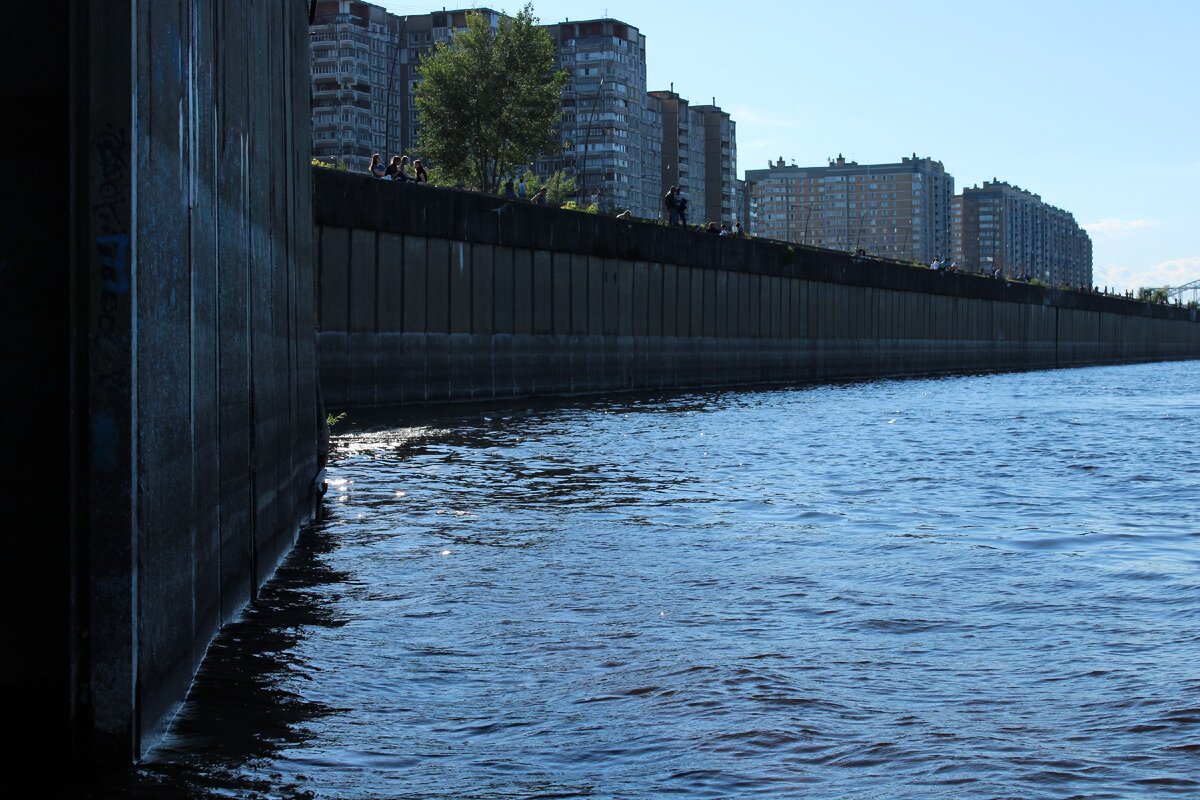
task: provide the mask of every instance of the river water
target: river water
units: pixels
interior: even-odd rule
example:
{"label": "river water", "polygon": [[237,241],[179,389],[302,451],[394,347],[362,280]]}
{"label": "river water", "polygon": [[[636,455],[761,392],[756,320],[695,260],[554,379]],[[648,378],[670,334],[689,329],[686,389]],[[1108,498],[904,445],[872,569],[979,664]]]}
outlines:
{"label": "river water", "polygon": [[337,427],[326,522],[306,535],[256,606],[218,640],[171,735],[140,770],[130,793],[196,796],[378,798],[1103,798],[1200,796],[1200,362],[1178,363],[478,408],[352,420]]}

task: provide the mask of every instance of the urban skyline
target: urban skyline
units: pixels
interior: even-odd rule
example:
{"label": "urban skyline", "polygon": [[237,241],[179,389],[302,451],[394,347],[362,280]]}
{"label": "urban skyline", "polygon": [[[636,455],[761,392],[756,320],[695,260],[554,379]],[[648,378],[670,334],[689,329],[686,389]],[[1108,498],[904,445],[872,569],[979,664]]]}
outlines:
{"label": "urban skyline", "polygon": [[[647,84],[648,41],[638,28],[620,19],[567,20],[542,26],[554,44],[558,66],[568,75],[560,100],[559,134],[562,149],[536,159],[531,168],[544,179],[559,170],[575,176],[580,197],[612,213],[623,209],[650,220],[662,215],[661,198],[670,185],[692,201],[692,222],[742,223],[749,233],[787,241],[921,262],[946,259],[973,271],[1040,278],[1054,285],[1093,286],[1092,244],[1070,214],[995,179],[986,187],[1005,187],[996,197],[955,197],[953,176],[934,158],[904,157],[899,163],[861,165],[840,155],[826,166],[788,166],[782,156],[766,170],[746,170],[744,182],[737,177],[736,121],[718,105],[696,105],[672,89],[651,91]],[[350,0],[322,0],[314,5],[312,29],[313,156],[363,170],[374,152],[390,154],[413,149],[420,127],[414,96],[420,77],[416,64],[435,47],[466,27],[470,12],[458,9],[398,16],[375,4]],[[494,30],[503,16],[492,8],[480,9]],[[1008,205],[997,223],[995,204]]]}
{"label": "urban skyline", "polygon": [[[533,11],[545,23],[604,16],[624,19],[648,37],[648,84],[652,90],[669,87],[695,102],[713,99],[738,122],[739,170],[764,168],[782,155],[788,163],[819,164],[840,154],[862,163],[888,162],[905,153],[927,154],[943,162],[961,188],[993,179],[1034,188],[1047,203],[1070,211],[1094,240],[1094,282],[1123,289],[1181,283],[1200,277],[1199,199],[1191,189],[1200,178],[1200,149],[1195,142],[1200,123],[1200,51],[1193,46],[1200,34],[1200,3],[1165,2],[1149,7],[1131,2],[1068,2],[1044,4],[1018,0],[1002,16],[987,8],[925,1],[899,6],[883,2],[853,2],[834,6],[757,2],[737,7],[699,1],[680,14],[678,7],[611,0],[593,5],[557,0],[537,0]],[[971,68],[986,54],[1003,56],[1004,69],[979,74]],[[378,0],[393,13],[429,12],[420,3]],[[519,4],[491,3],[496,10],[515,12]]]}
{"label": "urban skyline", "polygon": [[[568,75],[560,100],[560,151],[537,158],[531,168],[544,179],[560,170],[575,176],[580,197],[608,211],[628,210],[638,217],[653,219],[662,215],[661,198],[669,186],[692,201],[692,222],[742,223],[747,232],[780,240],[920,262],[947,259],[972,271],[1040,278],[1054,285],[1093,286],[1091,242],[1069,213],[1017,193],[1022,216],[1009,209],[1001,224],[992,222],[995,208],[980,216],[980,204],[1000,202],[1002,198],[964,200],[954,194],[954,178],[938,160],[913,155],[893,164],[859,164],[840,155],[826,166],[788,166],[782,156],[766,170],[746,170],[744,181],[737,178],[736,121],[717,104],[697,105],[673,90],[647,89],[648,41],[638,28],[620,19],[567,20],[542,26],[555,46],[557,64]],[[412,151],[420,129],[414,94],[420,79],[417,63],[435,47],[466,27],[470,11],[456,9],[398,16],[377,5],[353,0],[322,0],[314,5],[312,31],[313,156],[363,170],[373,154]],[[503,15],[487,7],[477,9],[495,30]],[[998,228],[1008,233],[1001,246],[995,238]]]}

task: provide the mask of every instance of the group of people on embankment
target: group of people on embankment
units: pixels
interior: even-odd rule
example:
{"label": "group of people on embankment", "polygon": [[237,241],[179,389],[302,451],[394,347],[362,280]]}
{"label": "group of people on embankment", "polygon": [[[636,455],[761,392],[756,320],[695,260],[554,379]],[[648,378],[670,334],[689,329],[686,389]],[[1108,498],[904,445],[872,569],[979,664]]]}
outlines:
{"label": "group of people on embankment", "polygon": [[418,184],[427,184],[429,179],[427,171],[419,158],[411,162],[411,171],[408,155],[393,155],[388,164],[384,165],[381,155],[377,153],[372,156],[368,170],[370,174],[377,178],[402,182],[412,181]]}

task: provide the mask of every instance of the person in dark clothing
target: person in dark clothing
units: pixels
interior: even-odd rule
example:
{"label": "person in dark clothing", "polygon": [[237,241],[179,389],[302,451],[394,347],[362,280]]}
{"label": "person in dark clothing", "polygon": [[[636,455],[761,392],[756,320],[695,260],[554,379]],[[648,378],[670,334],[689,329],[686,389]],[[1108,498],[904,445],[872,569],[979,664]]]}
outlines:
{"label": "person in dark clothing", "polygon": [[679,216],[679,207],[678,188],[672,185],[664,197],[664,205],[667,211],[668,217],[668,225],[674,226],[678,224]]}
{"label": "person in dark clothing", "polygon": [[687,206],[688,202],[686,197],[678,197],[677,202],[677,212],[680,226],[687,227]]}
{"label": "person in dark clothing", "polygon": [[532,203],[542,206],[546,206],[547,192],[546,187],[542,187],[531,199]]}
{"label": "person in dark clothing", "polygon": [[517,200],[517,195],[514,186],[514,182],[510,179],[505,183],[504,190],[504,198],[511,200]]}
{"label": "person in dark clothing", "polygon": [[400,169],[401,157],[395,154],[391,159],[386,169],[384,177],[392,180],[396,180]]}
{"label": "person in dark clothing", "polygon": [[394,180],[405,182],[411,180],[408,170],[409,164],[409,160],[407,156],[401,156],[397,169],[397,173],[393,177]]}
{"label": "person in dark clothing", "polygon": [[710,222],[707,226],[706,232],[710,234],[720,235],[721,231],[716,222]]}

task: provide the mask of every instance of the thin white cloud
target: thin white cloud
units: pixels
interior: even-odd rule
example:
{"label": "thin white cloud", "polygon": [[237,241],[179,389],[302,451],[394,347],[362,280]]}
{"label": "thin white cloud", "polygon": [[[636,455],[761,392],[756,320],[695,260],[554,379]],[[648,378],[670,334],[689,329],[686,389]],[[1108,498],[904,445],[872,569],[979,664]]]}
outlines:
{"label": "thin white cloud", "polygon": [[758,113],[748,107],[738,105],[727,110],[732,119],[740,126],[747,124],[763,127],[776,128],[791,128],[796,127],[798,123],[795,119]]}
{"label": "thin white cloud", "polygon": [[1151,220],[1138,219],[1130,220],[1115,218],[1108,218],[1097,222],[1085,223],[1081,226],[1093,236],[1102,236],[1108,238],[1119,236],[1157,226],[1158,222]]}
{"label": "thin white cloud", "polygon": [[1123,290],[1150,287],[1179,286],[1200,279],[1200,256],[1171,259],[1148,266],[1134,266],[1113,264],[1094,270],[1096,283],[1117,287]]}

